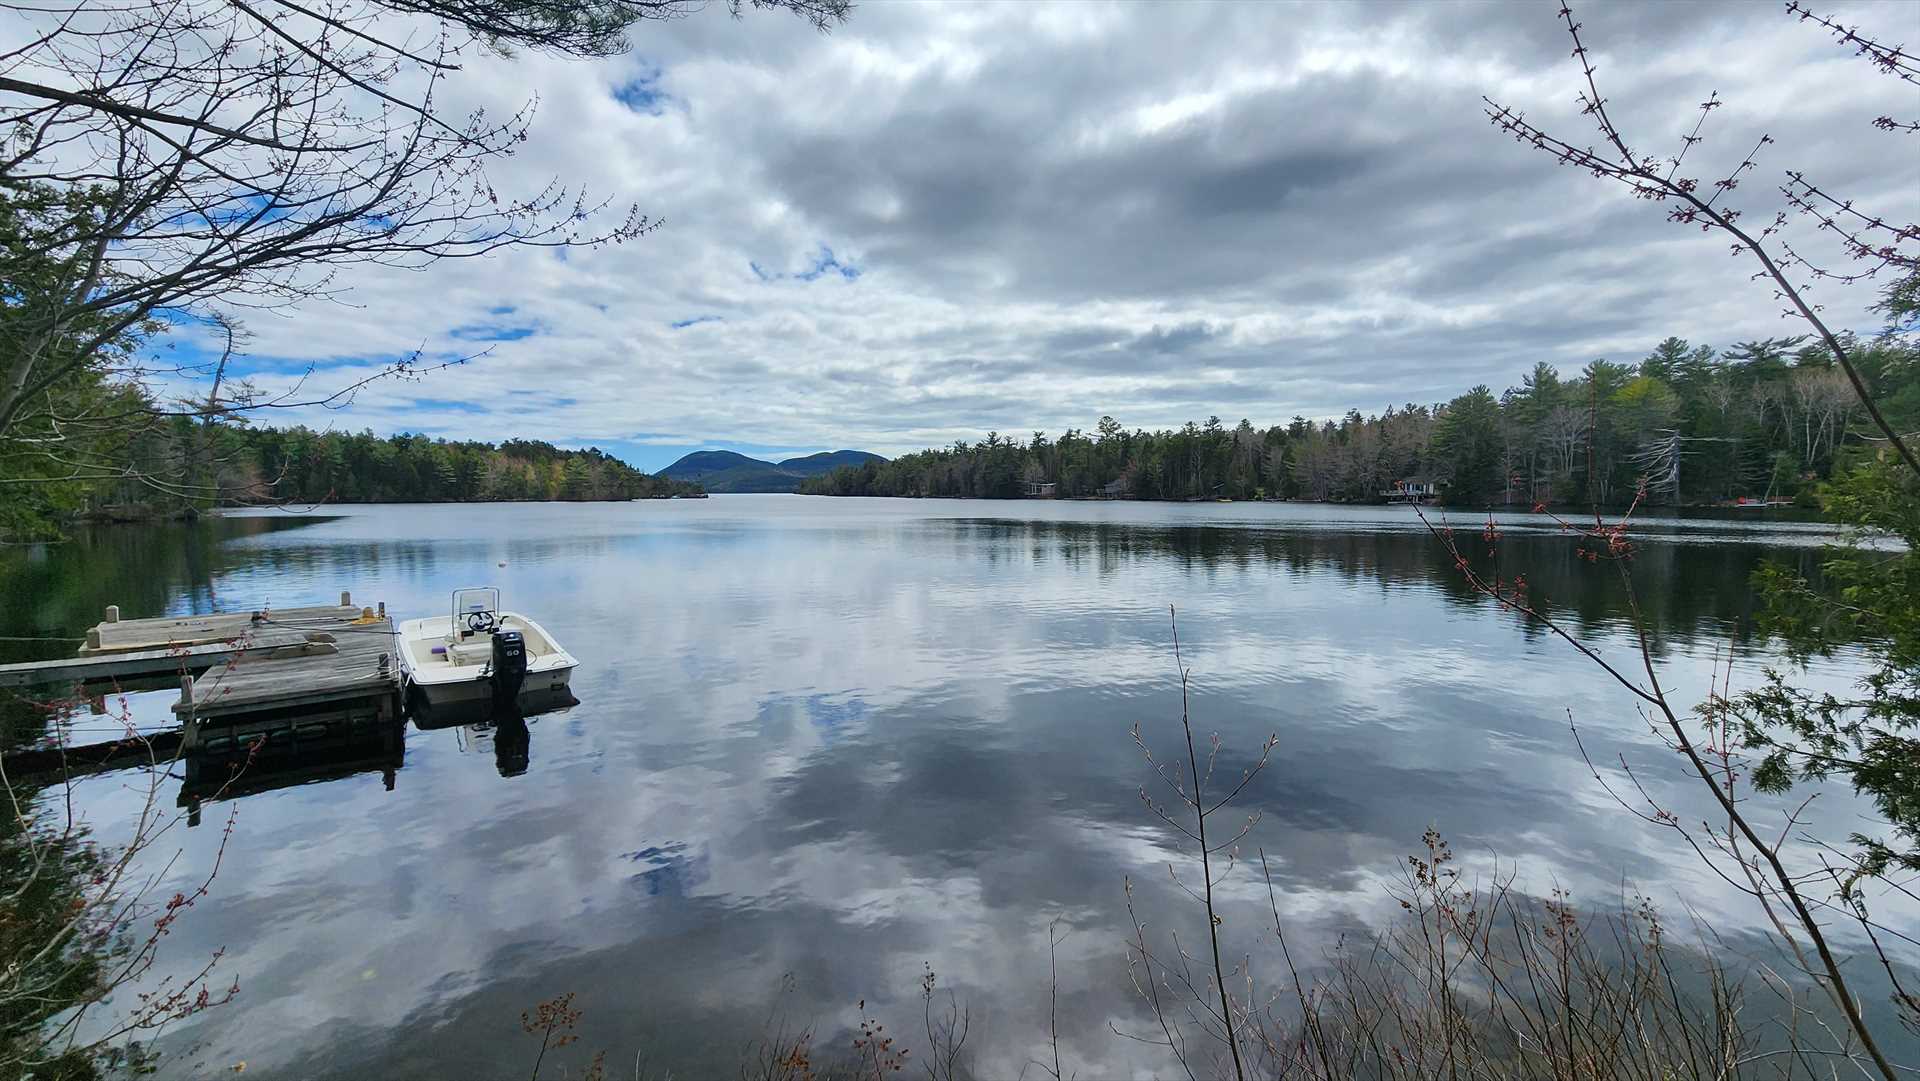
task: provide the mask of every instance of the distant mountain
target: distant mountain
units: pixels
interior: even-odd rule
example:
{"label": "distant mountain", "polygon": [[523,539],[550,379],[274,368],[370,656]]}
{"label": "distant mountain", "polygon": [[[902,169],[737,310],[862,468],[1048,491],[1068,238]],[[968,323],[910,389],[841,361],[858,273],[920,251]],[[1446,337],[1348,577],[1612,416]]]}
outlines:
{"label": "distant mountain", "polygon": [[728,451],[700,451],[687,454],[657,474],[671,479],[698,482],[710,493],[763,493],[796,491],[801,480],[846,466],[857,466],[870,461],[886,461],[883,457],[863,451],[839,450],[788,459],[775,463]]}
{"label": "distant mountain", "polygon": [[804,476],[819,475],[844,466],[858,466],[870,461],[885,462],[886,458],[869,452],[850,450],[839,450],[831,452],[822,452],[806,456],[787,459],[778,463],[778,469]]}
{"label": "distant mountain", "polygon": [[776,468],[770,463],[730,451],[697,451],[684,456],[657,474],[681,479],[694,480],[732,469],[743,467]]}

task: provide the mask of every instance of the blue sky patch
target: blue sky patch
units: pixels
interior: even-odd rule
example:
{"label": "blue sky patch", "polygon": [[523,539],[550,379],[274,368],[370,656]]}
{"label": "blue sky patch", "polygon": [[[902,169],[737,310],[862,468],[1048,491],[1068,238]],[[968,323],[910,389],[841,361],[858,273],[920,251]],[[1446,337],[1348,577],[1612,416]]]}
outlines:
{"label": "blue sky patch", "polygon": [[673,98],[659,86],[663,75],[662,68],[648,66],[639,75],[613,88],[613,99],[632,111],[652,116],[660,116]]}
{"label": "blue sky patch", "polygon": [[422,398],[412,401],[410,408],[425,410],[435,410],[474,415],[487,414],[493,412],[490,407],[472,402],[452,399]]}
{"label": "blue sky patch", "polygon": [[812,281],[831,273],[837,273],[844,279],[849,281],[856,280],[862,272],[858,267],[841,262],[829,247],[823,245],[807,269],[793,275],[801,281]]}
{"label": "blue sky patch", "polygon": [[717,322],[724,321],[723,316],[708,314],[695,316],[671,322],[669,326],[673,329],[682,329],[702,323]]}
{"label": "blue sky patch", "polygon": [[236,191],[224,199],[203,210],[195,209],[183,210],[161,220],[163,225],[194,226],[203,224],[218,227],[256,228],[259,222],[276,222],[293,216],[294,208],[290,205],[279,203],[268,195],[256,192]]}
{"label": "blue sky patch", "polygon": [[465,341],[518,341],[534,335],[537,330],[533,327],[517,327],[481,324],[458,326],[448,332],[449,336],[455,339]]}
{"label": "blue sky patch", "polygon": [[822,244],[817,252],[809,257],[805,269],[789,274],[769,271],[756,261],[749,261],[749,267],[760,281],[767,282],[790,278],[794,280],[810,282],[834,273],[846,281],[855,281],[863,274],[863,269],[848,262],[841,261],[829,246]]}

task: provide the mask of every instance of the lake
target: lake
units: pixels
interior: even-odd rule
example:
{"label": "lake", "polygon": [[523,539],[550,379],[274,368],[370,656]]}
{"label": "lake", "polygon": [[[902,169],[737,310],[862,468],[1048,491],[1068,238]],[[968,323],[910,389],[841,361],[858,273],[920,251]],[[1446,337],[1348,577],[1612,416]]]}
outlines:
{"label": "lake", "polygon": [[[857,1002],[895,1031],[914,1032],[925,965],[972,1007],[980,1074],[1011,1077],[1046,1043],[1049,925],[1058,919],[1061,1053],[1087,1077],[1174,1069],[1162,1056],[1110,1033],[1143,1018],[1126,973],[1125,879],[1155,930],[1203,931],[1165,871],[1181,840],[1141,806],[1150,774],[1129,728],[1166,756],[1179,736],[1180,697],[1167,609],[1175,606],[1197,728],[1222,736],[1220,771],[1236,778],[1272,732],[1273,761],[1244,794],[1296,950],[1317,951],[1394,918],[1388,887],[1433,824],[1468,866],[1514,868],[1527,889],[1605,908],[1637,889],[1677,916],[1683,896],[1734,942],[1758,930],[1762,915],[1671,835],[1635,821],[1595,783],[1569,732],[1569,710],[1593,760],[1612,774],[1623,755],[1657,797],[1692,813],[1705,803],[1617,686],[1559,641],[1473,596],[1409,509],[1293,505],[907,501],[737,496],[676,502],[339,507],[302,517],[273,511],[186,526],[106,528],[67,544],[0,551],[0,635],[76,637],[112,602],[128,617],[332,602],[342,588],[401,617],[444,613],[453,588],[497,584],[507,606],[535,615],[579,658],[574,707],[531,719],[522,764],[485,729],[408,730],[391,785],[378,767],[220,802],[147,855],[164,894],[205,877],[229,810],[238,816],[211,894],[170,935],[160,969],[186,973],[217,948],[241,996],[165,1037],[163,1077],[247,1064],[249,1072],[305,1077],[526,1075],[540,1042],[520,1031],[520,1011],[573,991],[581,1042],[557,1055],[575,1073],[595,1048],[623,1078],[636,1057],[685,1078],[734,1073],[742,1048],[781,1016],[835,1039],[858,1023]],[[1813,565],[1822,528],[1780,521],[1650,518],[1634,571],[1664,676],[1690,704],[1730,657],[1733,685],[1751,684],[1773,656],[1753,634],[1749,575],[1768,557]],[[1611,658],[1634,659],[1621,585],[1609,569],[1586,566],[1545,518],[1505,517],[1502,565],[1527,574],[1534,596]],[[103,841],[125,835],[139,786],[123,771],[80,781],[77,803]],[[1265,888],[1243,875],[1225,893],[1223,925],[1235,950],[1269,957]],[[1843,837],[1861,811],[1824,796],[1814,825]],[[160,724],[172,694],[131,695],[135,717]],[[1842,687],[1860,662],[1840,656],[1809,682]],[[8,641],[1,660],[50,655],[67,645]]]}

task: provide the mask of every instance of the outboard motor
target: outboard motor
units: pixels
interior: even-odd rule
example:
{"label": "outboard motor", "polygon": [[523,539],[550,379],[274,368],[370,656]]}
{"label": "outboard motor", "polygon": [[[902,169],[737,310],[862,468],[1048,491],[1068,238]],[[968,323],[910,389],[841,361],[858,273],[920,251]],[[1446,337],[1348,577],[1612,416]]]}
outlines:
{"label": "outboard motor", "polygon": [[502,630],[491,634],[491,661],[489,674],[493,701],[496,706],[510,706],[515,702],[527,676],[528,660],[523,635],[520,631]]}

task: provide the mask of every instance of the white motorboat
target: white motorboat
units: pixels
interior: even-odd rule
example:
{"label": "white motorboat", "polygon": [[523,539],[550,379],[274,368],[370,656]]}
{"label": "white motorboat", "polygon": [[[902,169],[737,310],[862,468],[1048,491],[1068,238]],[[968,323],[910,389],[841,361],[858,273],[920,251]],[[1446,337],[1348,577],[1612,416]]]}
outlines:
{"label": "white motorboat", "polygon": [[403,621],[398,628],[400,663],[410,689],[416,687],[430,705],[482,700],[511,701],[526,693],[565,691],[577,662],[540,624],[521,614],[499,610],[499,590],[490,587],[455,590],[449,615]]}

